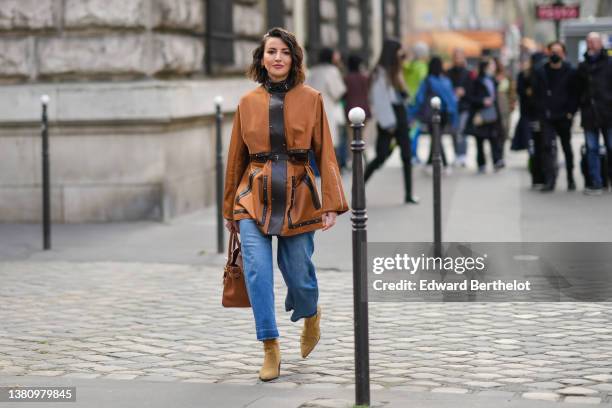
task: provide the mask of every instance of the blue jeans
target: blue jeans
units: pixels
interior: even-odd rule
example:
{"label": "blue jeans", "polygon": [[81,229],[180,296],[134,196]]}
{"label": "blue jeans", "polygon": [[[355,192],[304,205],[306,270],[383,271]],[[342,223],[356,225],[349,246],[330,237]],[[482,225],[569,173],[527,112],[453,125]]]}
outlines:
{"label": "blue jeans", "polygon": [[[612,157],[612,128],[603,128],[605,129],[591,130],[585,130],[585,136],[587,152],[587,159],[589,175],[592,181],[592,185],[591,188],[597,189],[601,189],[603,185],[603,181],[601,175],[601,165],[599,157],[599,151],[600,147],[599,140],[599,134],[600,130],[603,135],[609,158]],[[608,173],[611,169],[607,169]]]}
{"label": "blue jeans", "polygon": [[[239,221],[242,254],[246,285],[250,300],[255,321],[257,339],[261,341],[279,337],[275,315],[272,245],[272,236],[261,233],[253,219],[244,219]],[[285,301],[285,311],[292,311],[291,321],[295,322],[301,318],[314,316],[317,310],[318,294],[318,285],[314,265],[311,260],[314,249],[314,231],[291,236],[278,236],[277,260],[278,265],[288,289]]]}
{"label": "blue jeans", "polygon": [[469,117],[469,111],[464,111],[459,113],[459,123],[457,128],[453,130],[453,137],[455,152],[455,156],[465,156],[467,151],[467,139],[465,131]]}

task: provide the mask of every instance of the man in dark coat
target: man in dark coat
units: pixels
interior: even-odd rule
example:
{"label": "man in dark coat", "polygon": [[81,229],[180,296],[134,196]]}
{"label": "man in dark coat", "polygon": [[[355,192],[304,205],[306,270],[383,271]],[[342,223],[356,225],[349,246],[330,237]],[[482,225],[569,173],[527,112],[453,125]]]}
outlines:
{"label": "man in dark coat", "polygon": [[556,135],[559,135],[565,158],[568,191],[572,191],[576,189],[573,173],[573,154],[571,144],[571,134],[572,120],[577,108],[576,72],[568,62],[564,61],[566,54],[566,49],[563,43],[556,41],[548,45],[548,62],[535,70],[535,94],[537,117],[540,122],[544,144],[543,161],[543,171],[545,184],[541,191],[545,192],[554,190],[556,175],[557,162]]}
{"label": "man in dark coat", "polygon": [[600,131],[603,136],[606,147],[608,159],[608,174],[612,173],[611,163],[612,151],[612,60],[608,51],[604,48],[600,34],[593,32],[587,35],[587,50],[584,56],[585,60],[578,65],[578,76],[580,95],[579,101],[582,119],[581,125],[584,129],[587,151],[587,159],[589,175],[591,180],[591,186],[586,186],[585,194],[594,195],[601,195],[603,183],[601,175],[599,152],[600,145],[599,140]]}
{"label": "man in dark coat", "polygon": [[456,164],[465,167],[466,163],[467,138],[466,132],[470,111],[470,102],[465,94],[471,89],[471,75],[468,69],[464,52],[461,48],[456,48],[453,52],[453,66],[447,72],[447,77],[451,80],[458,103],[459,119],[459,125],[453,129],[453,136],[456,160]]}

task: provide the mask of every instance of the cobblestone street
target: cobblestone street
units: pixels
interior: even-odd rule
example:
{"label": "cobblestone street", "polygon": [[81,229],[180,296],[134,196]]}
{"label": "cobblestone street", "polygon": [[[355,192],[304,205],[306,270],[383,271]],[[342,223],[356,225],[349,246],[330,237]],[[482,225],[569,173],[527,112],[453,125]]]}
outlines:
{"label": "cobblestone street", "polygon": [[[220,306],[220,270],[208,267],[158,263],[54,262],[3,262],[0,266],[0,377],[14,375],[63,377],[77,379],[103,379],[236,384],[251,385],[258,383],[257,375],[262,359],[260,344],[256,341],[250,309],[225,309]],[[532,399],[609,405],[612,394],[612,344],[611,303],[566,303],[370,303],[371,389],[494,396],[503,399]],[[352,283],[350,272],[321,271],[319,275],[323,313],[321,342],[309,359],[302,360],[299,355],[300,324],[292,324],[283,309],[284,283],[276,271],[277,318],[280,332],[283,363],[280,378],[265,386],[300,389],[317,388],[346,389],[354,386]]]}
{"label": "cobblestone street", "polygon": [[[223,256],[215,254],[215,207],[162,223],[54,224],[53,250],[39,250],[40,228],[37,224],[3,224],[0,229],[0,384],[78,384],[84,408],[144,406],[139,402],[121,404],[120,396],[146,401],[152,407],[180,406],[185,407],[347,407],[354,398],[353,304],[351,259],[350,216],[339,217],[338,225],[326,233],[317,232],[315,256],[323,312],[321,342],[307,360],[301,359],[299,349],[301,322],[293,324],[284,310],[285,287],[279,271],[275,273],[277,317],[281,338],[281,378],[263,385],[257,378],[263,357],[250,309],[226,309],[221,306]],[[425,408],[471,407],[521,408],[599,406],[612,407],[612,303],[382,303],[370,302],[370,379],[374,406]],[[548,195],[530,191],[523,156],[511,154],[507,170],[478,177],[471,166],[443,178],[443,239],[448,241],[567,242],[610,241],[609,193],[597,198],[561,191]],[[419,206],[401,205],[399,156],[396,151],[383,170],[368,185],[368,241],[375,242],[431,241],[431,176],[420,169],[415,169],[415,188],[422,200]],[[325,395],[333,400],[307,405]],[[178,392],[188,395],[177,403]],[[344,179],[345,186],[351,186],[348,173]]]}
{"label": "cobblestone street", "polygon": [[[234,0],[0,0],[0,408],[39,407],[50,401],[53,408],[553,408],[612,407],[612,0]],[[241,218],[244,269],[262,340],[258,342],[252,308],[223,308],[224,270],[238,278],[235,230]],[[270,315],[273,307],[280,336],[280,360]],[[274,302],[270,301],[270,254],[274,268]],[[304,319],[292,323],[285,305]],[[224,304],[237,302],[230,289]]]}

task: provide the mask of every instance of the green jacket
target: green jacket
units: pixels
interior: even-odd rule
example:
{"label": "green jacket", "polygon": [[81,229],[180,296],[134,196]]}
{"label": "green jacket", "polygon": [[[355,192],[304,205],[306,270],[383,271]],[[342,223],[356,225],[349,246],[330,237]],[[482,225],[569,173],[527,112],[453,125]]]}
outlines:
{"label": "green jacket", "polygon": [[403,68],[403,72],[404,78],[409,94],[411,102],[412,100],[413,102],[416,95],[421,82],[425,79],[428,73],[428,66],[427,62],[419,60],[412,60],[404,63]]}

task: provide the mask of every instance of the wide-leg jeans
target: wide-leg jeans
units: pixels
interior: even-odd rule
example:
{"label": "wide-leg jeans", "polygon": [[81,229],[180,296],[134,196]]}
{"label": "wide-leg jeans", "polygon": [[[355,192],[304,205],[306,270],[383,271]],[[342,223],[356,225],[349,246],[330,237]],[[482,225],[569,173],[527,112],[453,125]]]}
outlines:
{"label": "wide-leg jeans", "polygon": [[[257,339],[261,341],[279,337],[275,316],[272,241],[272,236],[263,234],[252,219],[242,219],[239,224],[245,279],[255,321]],[[315,267],[311,259],[314,249],[314,231],[291,236],[278,236],[277,259],[278,266],[287,287],[287,294],[285,300],[285,311],[293,311],[290,320],[296,322],[301,318],[314,316],[317,310],[318,294],[318,284],[315,272]]]}

